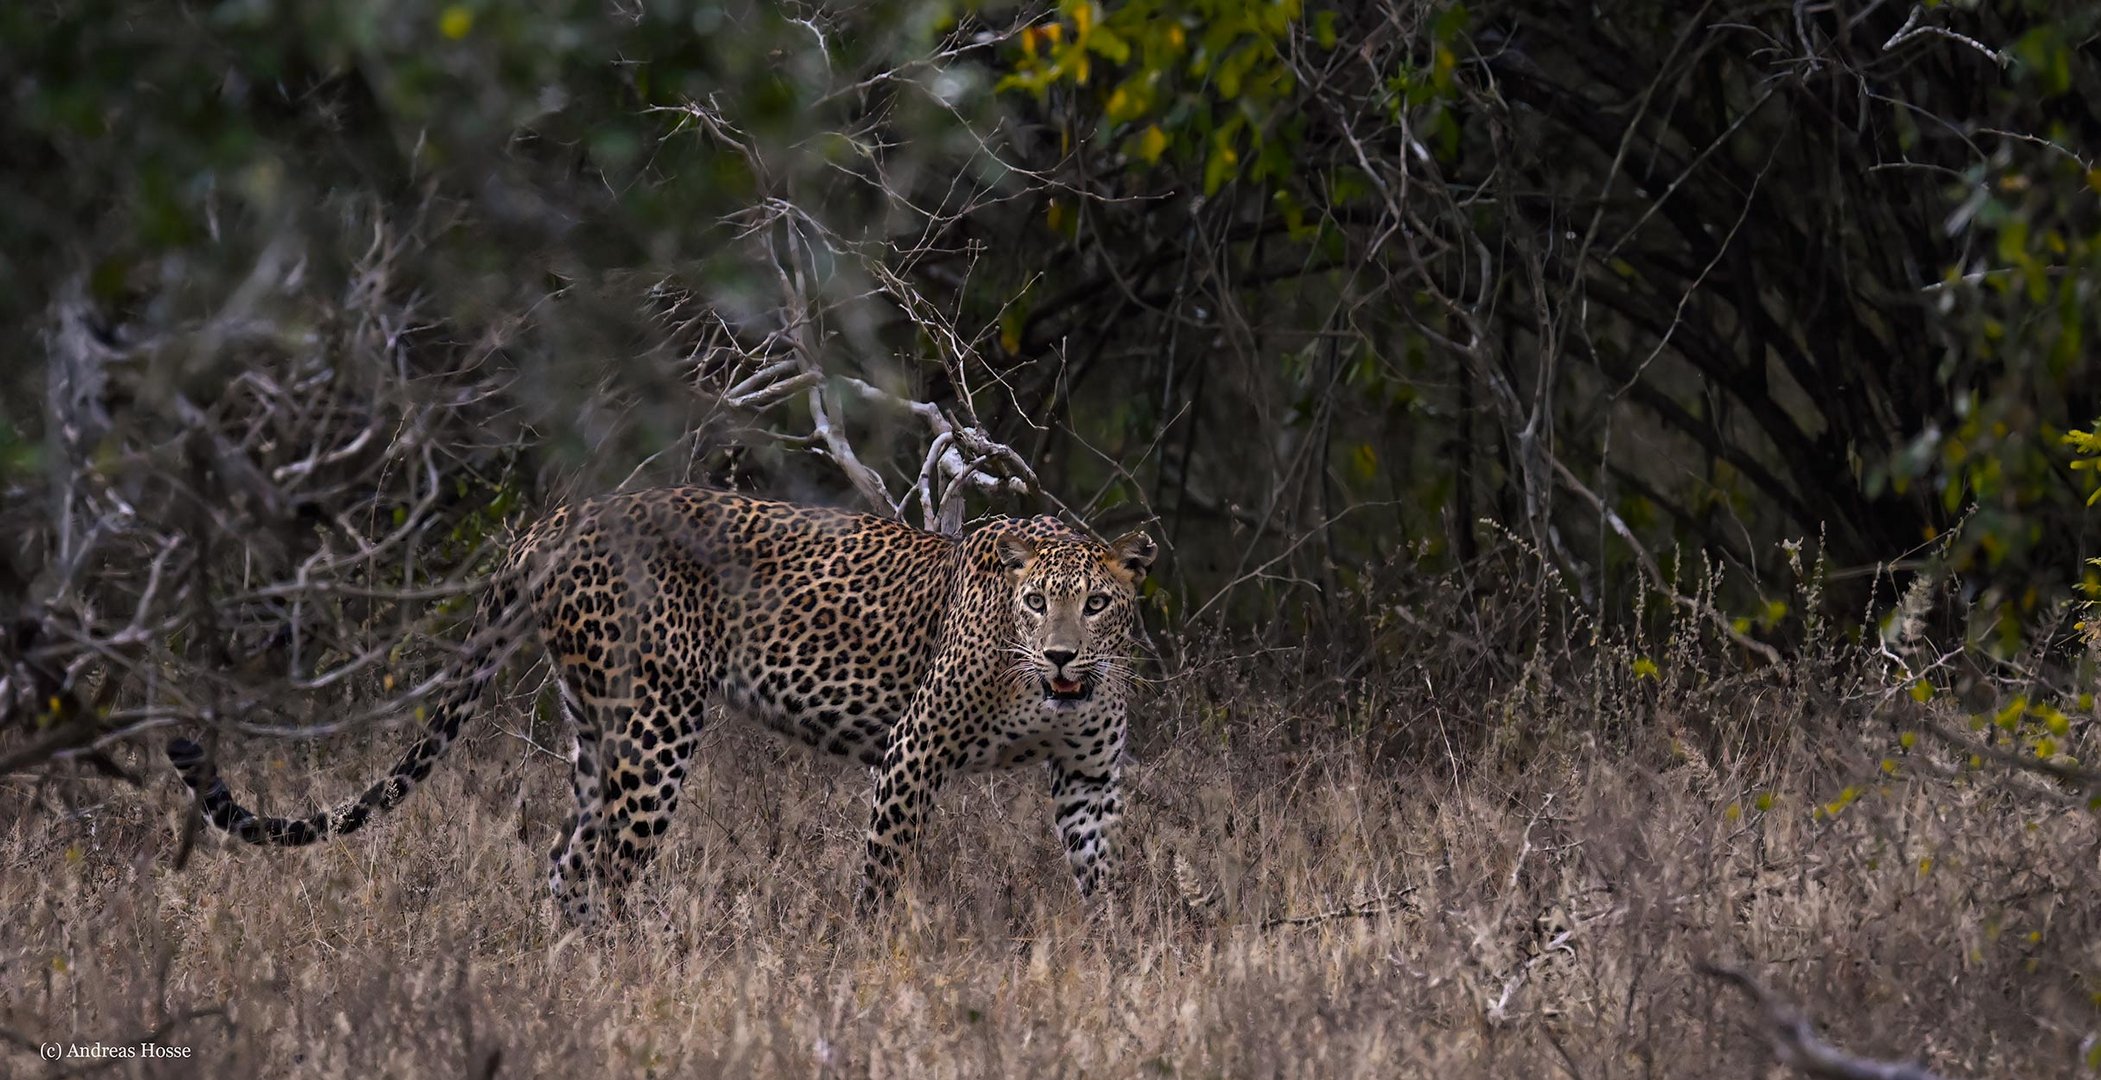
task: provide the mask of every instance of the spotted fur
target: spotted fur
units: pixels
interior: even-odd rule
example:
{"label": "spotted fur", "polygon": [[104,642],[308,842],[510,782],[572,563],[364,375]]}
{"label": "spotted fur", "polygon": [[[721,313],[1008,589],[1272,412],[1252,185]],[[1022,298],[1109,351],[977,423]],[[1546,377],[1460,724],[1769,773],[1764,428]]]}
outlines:
{"label": "spotted fur", "polygon": [[1123,748],[1135,593],[1156,552],[1142,533],[1101,546],[1051,518],[997,520],[958,540],[863,514],[782,503],[702,488],[679,487],[612,495],[553,512],[522,535],[478,608],[476,631],[423,732],[387,777],[344,805],[298,818],[260,817],[236,802],[197,743],[177,739],[168,755],[211,823],[250,843],[293,847],[352,832],[408,796],[455,740],[523,627],[533,626],[555,662],[560,700],[575,732],[572,779],[575,808],[551,854],[550,890],[568,918],[588,922],[649,862],[667,828],[707,713],[733,714],[877,769],[861,894],[864,905],[887,897],[943,783],[959,774],[1045,761],[1068,865],[1081,892],[1093,893],[1109,868],[1109,831],[1121,814],[1117,765]]}

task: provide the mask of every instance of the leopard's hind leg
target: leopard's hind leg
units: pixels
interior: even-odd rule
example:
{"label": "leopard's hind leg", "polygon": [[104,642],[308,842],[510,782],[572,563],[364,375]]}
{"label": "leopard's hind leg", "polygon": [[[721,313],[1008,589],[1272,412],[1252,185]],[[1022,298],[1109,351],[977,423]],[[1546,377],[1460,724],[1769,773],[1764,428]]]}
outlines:
{"label": "leopard's hind leg", "polygon": [[594,893],[605,791],[600,712],[589,707],[573,672],[562,671],[557,679],[562,711],[573,733],[571,784],[574,806],[550,855],[549,889],[560,912],[567,920],[578,925],[590,923],[597,914]]}
{"label": "leopard's hind leg", "polygon": [[651,862],[669,825],[700,729],[700,709],[680,707],[661,691],[645,689],[633,699],[593,697],[573,690],[565,678],[564,705],[576,726],[576,750],[571,777],[576,808],[560,841],[551,853],[550,889],[565,918],[580,925],[622,913],[624,891]]}
{"label": "leopard's hind leg", "polygon": [[607,769],[601,817],[598,852],[603,884],[616,905],[627,887],[645,870],[657,853],[674,812],[700,730],[701,710],[676,706],[659,693],[652,693],[633,707],[616,712],[614,728],[606,733],[601,755]]}

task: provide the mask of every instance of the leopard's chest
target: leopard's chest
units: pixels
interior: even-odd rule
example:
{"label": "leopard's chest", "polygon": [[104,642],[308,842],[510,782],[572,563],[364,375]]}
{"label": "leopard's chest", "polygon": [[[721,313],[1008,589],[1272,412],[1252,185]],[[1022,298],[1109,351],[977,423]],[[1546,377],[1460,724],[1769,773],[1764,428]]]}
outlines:
{"label": "leopard's chest", "polygon": [[1077,707],[1056,708],[1045,703],[1040,696],[1023,691],[977,720],[963,720],[955,740],[960,752],[959,767],[965,771],[985,771],[1015,767],[1047,760],[1081,757],[1122,742],[1124,707],[1119,700],[1096,700]]}

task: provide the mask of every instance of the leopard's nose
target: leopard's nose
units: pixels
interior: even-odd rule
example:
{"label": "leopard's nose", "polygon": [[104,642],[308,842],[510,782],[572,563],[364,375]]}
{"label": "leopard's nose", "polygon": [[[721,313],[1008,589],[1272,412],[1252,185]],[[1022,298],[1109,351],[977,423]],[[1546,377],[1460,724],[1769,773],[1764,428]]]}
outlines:
{"label": "leopard's nose", "polygon": [[1043,650],[1043,656],[1057,668],[1061,669],[1077,656],[1076,652],[1072,650],[1059,648],[1052,648]]}

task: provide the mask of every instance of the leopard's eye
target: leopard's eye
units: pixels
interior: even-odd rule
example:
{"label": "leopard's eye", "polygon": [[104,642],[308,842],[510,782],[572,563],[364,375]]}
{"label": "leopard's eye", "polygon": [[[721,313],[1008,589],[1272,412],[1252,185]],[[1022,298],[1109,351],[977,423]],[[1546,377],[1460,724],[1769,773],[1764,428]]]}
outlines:
{"label": "leopard's eye", "polygon": [[1045,599],[1041,593],[1032,592],[1024,595],[1024,601],[1030,610],[1041,613],[1045,608]]}
{"label": "leopard's eye", "polygon": [[1104,594],[1094,594],[1089,596],[1085,602],[1085,613],[1091,615],[1099,613],[1109,605],[1109,597]]}

